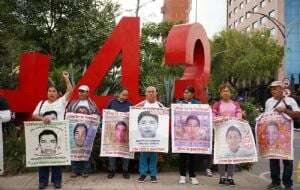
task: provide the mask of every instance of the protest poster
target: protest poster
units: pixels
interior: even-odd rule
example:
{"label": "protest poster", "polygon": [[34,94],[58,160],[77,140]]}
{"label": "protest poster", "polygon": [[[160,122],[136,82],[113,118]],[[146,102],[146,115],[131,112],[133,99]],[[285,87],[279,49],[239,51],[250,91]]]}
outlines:
{"label": "protest poster", "polygon": [[172,139],[172,153],[189,153],[208,154],[212,154],[212,111],[209,105],[205,104],[171,104],[171,119],[172,119],[171,123]]}
{"label": "protest poster", "polygon": [[129,115],[129,142],[130,152],[168,152],[169,130],[169,108],[141,108],[131,107]]}
{"label": "protest poster", "polygon": [[69,120],[70,141],[71,153],[71,160],[74,161],[88,161],[92,151],[94,141],[97,131],[97,129],[99,125],[99,117],[96,115],[90,115],[78,113],[67,113],[65,118]]}
{"label": "protest poster", "polygon": [[28,122],[24,122],[25,130],[26,154],[26,166],[29,167],[50,166],[69,165],[71,164],[70,155],[69,130],[69,121],[53,121],[49,124],[45,124],[41,121],[30,121]]}
{"label": "protest poster", "polygon": [[258,149],[259,153],[262,158],[270,159],[274,159],[293,160],[294,155],[293,154],[293,121],[288,115],[275,112],[267,112],[262,114],[257,118],[256,123],[256,136]]}
{"label": "protest poster", "polygon": [[257,153],[254,139],[250,125],[246,122],[231,118],[224,119],[214,121],[214,129],[215,133],[214,144],[214,164],[235,164],[253,162],[257,162]]}

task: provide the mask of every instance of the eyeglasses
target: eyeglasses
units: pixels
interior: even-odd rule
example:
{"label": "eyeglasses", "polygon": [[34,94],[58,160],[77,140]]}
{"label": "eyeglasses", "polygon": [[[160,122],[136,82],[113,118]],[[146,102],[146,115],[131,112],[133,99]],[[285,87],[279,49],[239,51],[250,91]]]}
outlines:
{"label": "eyeglasses", "polygon": [[79,90],[80,93],[87,93],[88,91],[83,90]]}

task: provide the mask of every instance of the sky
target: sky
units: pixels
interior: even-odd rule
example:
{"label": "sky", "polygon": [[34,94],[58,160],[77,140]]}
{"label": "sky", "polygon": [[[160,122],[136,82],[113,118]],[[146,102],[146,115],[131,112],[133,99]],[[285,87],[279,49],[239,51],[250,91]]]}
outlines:
{"label": "sky", "polygon": [[[207,33],[209,38],[210,38],[226,27],[226,0],[192,0],[192,8],[190,12],[190,16],[189,19],[191,23],[196,21],[203,25]],[[163,0],[140,0],[140,4],[141,8],[140,7],[139,15],[141,19],[141,23],[150,22],[160,22],[163,16],[161,13],[161,8],[163,5]],[[122,6],[120,11],[121,15],[117,20],[121,20],[119,19],[123,16],[134,16],[136,7],[136,0],[112,0],[118,3]],[[196,8],[196,1],[198,1],[197,3],[197,10]],[[197,20],[195,17],[197,11]]]}

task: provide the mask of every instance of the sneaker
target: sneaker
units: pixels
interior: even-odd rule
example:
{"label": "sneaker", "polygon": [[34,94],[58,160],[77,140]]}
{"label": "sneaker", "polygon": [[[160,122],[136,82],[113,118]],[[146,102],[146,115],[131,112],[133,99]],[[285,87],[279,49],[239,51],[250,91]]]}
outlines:
{"label": "sneaker", "polygon": [[128,179],[130,178],[130,174],[128,172],[124,172],[123,174],[123,178]]}
{"label": "sneaker", "polygon": [[145,175],[141,175],[138,180],[139,183],[144,183],[146,178],[146,176]]}
{"label": "sneaker", "polygon": [[212,171],[210,170],[212,169],[206,169],[206,174],[208,177],[212,177],[213,175]]}
{"label": "sneaker", "polygon": [[277,184],[272,183],[268,185],[267,188],[267,189],[272,190],[281,190],[282,189],[280,185],[278,184]]}
{"label": "sneaker", "polygon": [[157,183],[157,177],[155,176],[151,176],[151,183]]}
{"label": "sneaker", "polygon": [[73,172],[72,172],[70,176],[71,178],[75,178],[79,175],[77,173]]}
{"label": "sneaker", "polygon": [[107,177],[109,178],[107,179],[110,179],[114,177],[115,175],[115,173],[114,172],[110,172]]}
{"label": "sneaker", "polygon": [[190,177],[190,180],[191,184],[196,185],[200,184],[199,183],[199,182],[196,177]]}
{"label": "sneaker", "polygon": [[230,179],[227,179],[227,184],[233,186],[235,186],[236,185],[233,179],[232,178],[228,178]]}
{"label": "sneaker", "polygon": [[42,183],[39,184],[39,189],[44,189],[48,186],[46,184]]}
{"label": "sneaker", "polygon": [[88,176],[88,173],[82,173],[82,177],[85,178],[89,177]]}
{"label": "sneaker", "polygon": [[284,190],[293,190],[293,188],[291,187],[285,187]]}
{"label": "sneaker", "polygon": [[226,185],[226,178],[222,177],[220,177],[219,184],[222,185]]}
{"label": "sneaker", "polygon": [[180,176],[179,183],[180,184],[185,184],[186,182],[186,176]]}
{"label": "sneaker", "polygon": [[55,184],[54,185],[55,189],[61,189],[61,183],[57,183]]}

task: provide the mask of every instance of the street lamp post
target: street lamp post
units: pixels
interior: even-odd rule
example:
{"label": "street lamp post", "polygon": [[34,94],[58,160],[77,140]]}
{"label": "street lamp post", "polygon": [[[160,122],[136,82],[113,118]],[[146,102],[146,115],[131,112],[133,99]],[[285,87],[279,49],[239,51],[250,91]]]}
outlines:
{"label": "street lamp post", "polygon": [[140,4],[140,0],[137,0],[137,3],[135,11],[135,16],[138,17],[139,16],[139,12],[140,8],[151,2],[154,2],[156,0],[150,0],[146,2],[141,5]]}

